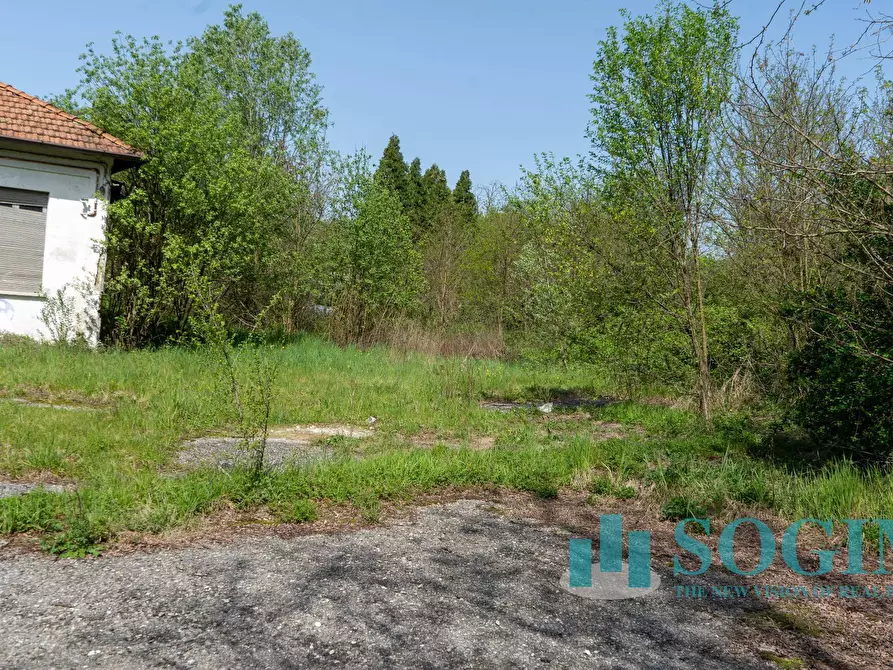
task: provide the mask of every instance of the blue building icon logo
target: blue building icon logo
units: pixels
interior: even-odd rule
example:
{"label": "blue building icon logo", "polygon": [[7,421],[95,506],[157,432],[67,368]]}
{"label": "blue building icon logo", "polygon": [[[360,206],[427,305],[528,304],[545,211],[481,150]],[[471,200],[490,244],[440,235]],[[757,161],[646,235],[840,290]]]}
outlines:
{"label": "blue building icon logo", "polygon": [[622,599],[638,597],[656,590],[660,583],[660,577],[651,570],[651,531],[632,531],[628,533],[628,562],[623,562],[623,535],[622,516],[618,514],[608,514],[599,516],[599,535],[598,562],[593,562],[593,543],[591,539],[571,538],[569,545],[569,569],[562,581],[562,586],[576,595],[594,599]]}

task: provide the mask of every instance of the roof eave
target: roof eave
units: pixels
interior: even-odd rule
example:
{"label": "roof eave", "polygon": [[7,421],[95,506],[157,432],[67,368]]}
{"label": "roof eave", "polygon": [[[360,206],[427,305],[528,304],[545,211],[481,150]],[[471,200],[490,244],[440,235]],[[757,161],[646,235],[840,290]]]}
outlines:
{"label": "roof eave", "polygon": [[144,155],[139,153],[135,154],[86,148],[51,142],[46,142],[26,139],[14,136],[0,135],[0,140],[31,146],[41,146],[55,149],[108,157],[113,158],[113,164],[112,171],[116,172],[140,165],[146,161]]}

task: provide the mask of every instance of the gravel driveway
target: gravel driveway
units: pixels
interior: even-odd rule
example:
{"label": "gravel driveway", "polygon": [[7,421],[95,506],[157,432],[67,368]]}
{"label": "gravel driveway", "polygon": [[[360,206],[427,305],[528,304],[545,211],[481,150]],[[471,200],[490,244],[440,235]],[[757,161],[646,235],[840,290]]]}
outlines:
{"label": "gravel driveway", "polygon": [[644,599],[609,602],[586,600],[562,591],[557,584],[567,565],[567,532],[537,522],[513,521],[493,513],[485,502],[464,501],[420,509],[413,520],[361,531],[290,538],[254,537],[206,548],[191,548],[81,561],[48,559],[39,555],[0,555],[0,668],[94,667],[269,668],[333,667],[380,668],[769,668],[774,666],[755,657],[756,646],[734,643],[734,617],[675,599],[669,574],[662,589]]}

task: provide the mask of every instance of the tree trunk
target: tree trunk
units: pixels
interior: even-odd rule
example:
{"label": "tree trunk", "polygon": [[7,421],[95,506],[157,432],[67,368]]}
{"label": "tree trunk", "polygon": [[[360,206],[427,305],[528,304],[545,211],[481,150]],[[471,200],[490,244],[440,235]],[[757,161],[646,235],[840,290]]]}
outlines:
{"label": "tree trunk", "polygon": [[700,260],[698,250],[694,249],[694,261],[695,265],[696,284],[698,307],[699,335],[701,342],[698,359],[699,377],[699,398],[700,410],[705,422],[708,426],[712,424],[711,407],[711,382],[709,368],[709,354],[703,296],[703,285],[700,270]]}
{"label": "tree trunk", "polygon": [[703,285],[700,269],[699,236],[699,222],[690,220],[693,214],[687,214],[685,218],[689,248],[683,243],[680,256],[680,264],[683,301],[687,323],[687,328],[698,372],[696,389],[699,403],[699,411],[707,426],[712,424],[711,409],[711,384],[709,368],[709,357],[708,342],[704,312]]}

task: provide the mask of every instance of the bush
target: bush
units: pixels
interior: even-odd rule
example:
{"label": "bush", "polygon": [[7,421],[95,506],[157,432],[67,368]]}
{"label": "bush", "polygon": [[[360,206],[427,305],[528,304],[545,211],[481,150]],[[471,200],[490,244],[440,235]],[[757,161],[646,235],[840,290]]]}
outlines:
{"label": "bush", "polygon": [[793,408],[793,417],[828,452],[847,451],[855,461],[881,461],[889,459],[893,453],[893,374],[893,329],[884,297],[868,291],[849,297],[841,292],[824,292],[813,298],[823,309],[801,308],[800,314],[805,316],[811,336],[804,347],[792,356],[790,368],[791,381],[798,392]]}

